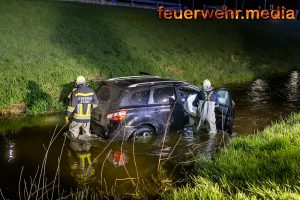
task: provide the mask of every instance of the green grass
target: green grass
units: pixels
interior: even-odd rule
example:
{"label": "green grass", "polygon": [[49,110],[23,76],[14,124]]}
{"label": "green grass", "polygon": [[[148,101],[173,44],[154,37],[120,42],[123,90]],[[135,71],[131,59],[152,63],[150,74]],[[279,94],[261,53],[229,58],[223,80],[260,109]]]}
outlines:
{"label": "green grass", "polygon": [[196,174],[188,185],[179,189],[175,189],[173,193],[164,197],[167,199],[300,199],[300,114],[294,114],[286,120],[277,123],[267,128],[263,132],[256,134],[232,139],[227,147],[214,155],[212,159],[199,158],[195,166]]}
{"label": "green grass", "polygon": [[217,85],[249,81],[257,76],[277,74],[300,68],[299,61],[300,27],[298,22],[270,22],[266,21],[254,22],[198,21],[158,21],[155,11],[139,9],[93,5],[67,2],[12,0],[2,0],[0,4],[0,90],[2,94],[0,101],[1,114],[9,113],[17,105],[23,105],[27,114],[35,114],[56,110],[63,110],[63,99],[72,87],[71,83],[77,75],[81,74],[90,79],[97,77],[105,78],[128,75],[137,75],[140,70],[165,77],[186,80],[193,83],[198,84],[205,78],[209,78]]}

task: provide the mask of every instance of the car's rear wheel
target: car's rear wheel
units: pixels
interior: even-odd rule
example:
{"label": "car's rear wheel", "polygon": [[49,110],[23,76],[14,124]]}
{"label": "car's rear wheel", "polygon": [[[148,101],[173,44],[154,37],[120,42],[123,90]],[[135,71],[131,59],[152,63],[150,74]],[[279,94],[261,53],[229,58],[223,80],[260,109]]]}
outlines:
{"label": "car's rear wheel", "polygon": [[132,135],[132,137],[135,137],[137,139],[142,139],[149,138],[153,137],[156,133],[156,132],[152,127],[148,126],[144,125],[146,126],[141,126],[136,129]]}

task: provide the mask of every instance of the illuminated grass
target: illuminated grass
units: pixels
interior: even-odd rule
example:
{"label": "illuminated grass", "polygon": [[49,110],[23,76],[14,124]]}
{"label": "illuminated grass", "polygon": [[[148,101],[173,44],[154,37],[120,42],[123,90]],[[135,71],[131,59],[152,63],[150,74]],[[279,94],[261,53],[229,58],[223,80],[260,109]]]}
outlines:
{"label": "illuminated grass", "polygon": [[166,197],[166,199],[300,199],[300,153],[300,114],[295,114],[288,119],[275,124],[271,127],[267,128],[261,133],[232,139],[228,146],[215,155],[211,160],[200,158],[195,167],[197,175],[194,177],[190,184],[180,189],[176,189],[173,193]]}
{"label": "illuminated grass", "polygon": [[290,22],[257,22],[193,21],[158,21],[155,11],[150,10],[92,5],[67,2],[2,0],[0,4],[0,90],[2,94],[0,100],[1,113],[9,112],[16,104],[24,104],[26,113],[31,114],[46,112],[50,110],[63,110],[63,99],[72,87],[71,83],[77,75],[81,74],[91,79],[97,77],[105,78],[128,75],[137,75],[139,71],[145,71],[156,75],[189,81],[198,85],[203,79],[208,78],[218,85],[248,81],[257,76],[288,72],[292,69],[299,69],[299,45],[300,37],[299,32],[300,26]]}

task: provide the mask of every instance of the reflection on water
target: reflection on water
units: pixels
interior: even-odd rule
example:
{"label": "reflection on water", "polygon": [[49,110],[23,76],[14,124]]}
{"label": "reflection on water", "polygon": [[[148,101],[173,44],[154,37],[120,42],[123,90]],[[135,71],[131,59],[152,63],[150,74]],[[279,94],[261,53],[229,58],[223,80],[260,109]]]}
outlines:
{"label": "reflection on water", "polygon": [[293,112],[300,112],[299,84],[300,78],[299,72],[293,71],[287,76],[282,77],[278,77],[266,80],[258,79],[254,81],[249,85],[242,85],[238,87],[232,89],[233,98],[236,103],[236,116],[235,121],[234,130],[240,134],[245,134],[250,133],[256,130],[261,130],[268,125],[270,125],[272,121],[276,121],[282,117],[286,117]]}
{"label": "reflection on water", "polygon": [[15,158],[15,149],[14,151],[15,144],[14,143],[10,143],[8,146],[8,160],[9,164],[11,161],[12,163]]}
{"label": "reflection on water", "polygon": [[90,151],[91,145],[92,144],[86,141],[78,141],[72,140],[70,143],[68,151],[68,161],[70,168],[70,176],[74,178],[76,183],[78,183],[79,186],[87,184],[96,182],[95,171],[95,170],[92,164],[92,156]]}
{"label": "reflection on water", "polygon": [[4,133],[2,135],[4,139],[5,143],[6,151],[5,150],[6,154],[6,159],[8,163],[10,163],[14,162],[15,156],[15,144],[11,138],[10,134]]}
{"label": "reflection on water", "polygon": [[129,159],[127,155],[122,151],[119,151],[118,150],[111,152],[109,155],[108,160],[116,167],[120,167],[125,166],[128,162]]}
{"label": "reflection on water", "polygon": [[269,98],[268,91],[268,87],[269,89],[267,82],[261,79],[257,79],[250,85],[248,94],[247,95],[248,98],[252,108],[259,108],[264,106],[264,104],[266,104],[270,97]]}
{"label": "reflection on water", "polygon": [[62,115],[52,114],[51,115],[35,117],[34,116],[30,117],[22,117],[18,118],[14,117],[8,118],[2,118],[0,117],[1,124],[0,125],[0,133],[7,132],[12,133],[16,133],[21,132],[21,129],[23,129],[26,127],[39,127],[52,126],[57,123],[61,123],[63,119],[63,117]]}
{"label": "reflection on water", "polygon": [[[299,74],[296,70],[289,75],[289,82],[285,83],[285,89],[287,92],[287,101],[292,102],[298,102],[299,100]],[[293,104],[289,104],[292,105],[293,107]]]}
{"label": "reflection on water", "polygon": [[215,142],[216,136],[216,134],[210,134],[208,140],[205,142],[207,143],[204,148],[203,151],[200,151],[198,152],[206,157],[211,157],[215,148],[214,149],[215,145],[216,141]]}
{"label": "reflection on water", "polygon": [[[129,141],[122,143],[110,143],[96,140],[92,142],[68,140],[62,155],[60,174],[61,185],[67,192],[71,188],[82,188],[87,185],[103,191],[125,194],[135,192],[137,186],[142,182],[147,185],[146,189],[151,195],[152,188],[155,188],[159,158],[164,170],[174,178],[181,178],[182,171],[178,164],[199,155],[209,157],[219,148],[223,147],[230,138],[227,134],[212,135],[203,133],[194,134],[190,129],[182,132],[168,133],[163,148],[162,144],[163,136],[137,139],[135,142]],[[53,115],[19,119],[0,119],[0,170],[5,173],[0,173],[0,188],[6,197],[13,199],[18,198],[16,191],[18,185],[21,168],[24,165],[24,177],[29,177],[35,174],[37,167],[41,165],[45,150],[57,123],[63,124],[63,119],[61,115]],[[238,135],[251,133],[256,130],[260,130],[274,121],[291,113],[300,111],[299,84],[300,74],[295,71],[284,77],[264,80],[258,79],[247,85],[231,88],[232,95],[236,105],[236,113],[234,131]],[[50,181],[56,171],[58,155],[63,143],[63,135],[54,142],[49,154],[47,164],[47,177]]]}

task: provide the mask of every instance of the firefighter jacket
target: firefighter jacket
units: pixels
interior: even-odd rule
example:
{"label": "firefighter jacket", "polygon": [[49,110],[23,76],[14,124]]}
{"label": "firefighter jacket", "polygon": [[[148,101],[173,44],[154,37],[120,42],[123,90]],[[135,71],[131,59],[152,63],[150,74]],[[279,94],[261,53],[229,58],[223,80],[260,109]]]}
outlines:
{"label": "firefighter jacket", "polygon": [[94,91],[90,88],[84,85],[79,85],[76,89],[72,91],[66,115],[69,116],[73,113],[74,113],[73,120],[77,122],[85,123],[90,121],[91,115],[92,110],[96,108],[98,104],[98,100],[96,95]]}

